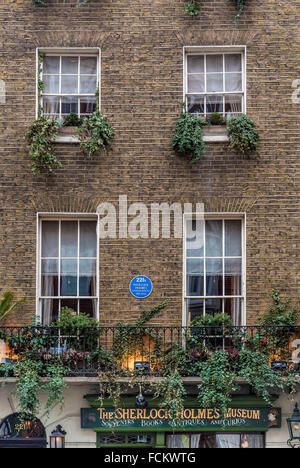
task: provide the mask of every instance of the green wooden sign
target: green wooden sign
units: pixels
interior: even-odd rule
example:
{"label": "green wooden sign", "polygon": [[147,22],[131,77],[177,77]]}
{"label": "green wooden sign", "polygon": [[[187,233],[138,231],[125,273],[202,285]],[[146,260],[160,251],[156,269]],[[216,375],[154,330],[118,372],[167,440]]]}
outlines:
{"label": "green wooden sign", "polygon": [[186,408],[175,416],[169,411],[164,408],[138,409],[134,408],[85,408],[81,410],[81,427],[84,429],[116,429],[120,430],[125,429],[163,430],[186,430],[189,428],[193,430],[197,429],[202,430],[250,430],[254,428],[264,430],[281,427],[281,408],[232,408],[228,409],[226,414],[222,414],[219,410],[212,409],[190,408]]}

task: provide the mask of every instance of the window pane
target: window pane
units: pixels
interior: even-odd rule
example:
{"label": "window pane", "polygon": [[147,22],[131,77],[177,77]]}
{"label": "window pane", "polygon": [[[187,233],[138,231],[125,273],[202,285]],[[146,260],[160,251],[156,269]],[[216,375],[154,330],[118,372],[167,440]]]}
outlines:
{"label": "window pane", "polygon": [[42,257],[58,257],[58,244],[59,224],[57,221],[42,221]]}
{"label": "window pane", "polygon": [[60,58],[61,57],[55,56],[45,56],[43,62],[43,73],[46,74],[59,74]]}
{"label": "window pane", "polygon": [[186,243],[187,253],[187,257],[203,257],[204,253],[204,220],[188,220],[187,223]]}
{"label": "window pane", "polygon": [[184,435],[180,434],[182,435],[167,435],[167,439],[166,446],[169,448],[189,448],[190,438],[190,436],[188,435]]}
{"label": "window pane", "polygon": [[62,114],[70,114],[71,112],[78,113],[78,100],[77,98],[69,97],[63,97],[62,100]]}
{"label": "window pane", "polygon": [[206,69],[207,73],[214,72],[223,72],[223,55],[207,55],[206,58]]}
{"label": "window pane", "polygon": [[225,75],[225,91],[227,92],[231,92],[242,91],[242,74],[240,73],[231,73]]}
{"label": "window pane", "polygon": [[205,225],[206,227],[206,257],[222,257],[223,253],[222,242],[222,220],[207,220]]}
{"label": "window pane", "polygon": [[43,113],[49,115],[59,115],[60,113],[60,98],[55,96],[50,96],[52,97],[44,97],[43,100]]}
{"label": "window pane", "polygon": [[97,74],[97,58],[91,57],[81,57],[80,60],[80,74]]}
{"label": "window pane", "polygon": [[213,316],[217,314],[223,313],[222,310],[222,299],[218,299],[214,298],[215,299],[207,299],[205,302],[205,314],[208,315],[213,315]]}
{"label": "window pane", "polygon": [[223,269],[222,260],[206,260],[206,296],[223,296]]}
{"label": "window pane", "polygon": [[80,101],[80,113],[83,114],[90,114],[96,111],[96,97],[88,97],[84,98],[81,98]]}
{"label": "window pane", "polygon": [[78,221],[61,221],[61,257],[78,257]]}
{"label": "window pane", "polygon": [[199,92],[204,92],[205,90],[205,85],[204,74],[198,74],[194,75],[189,75],[188,78],[188,92],[190,93]]}
{"label": "window pane", "polygon": [[77,260],[61,260],[61,296],[77,296]]}
{"label": "window pane", "polygon": [[202,114],[206,113],[205,112],[204,107],[204,97],[200,96],[188,96],[187,101],[187,109],[189,113]]}
{"label": "window pane", "polygon": [[217,448],[226,449],[239,449],[240,447],[240,435],[228,434],[220,434],[216,435]]}
{"label": "window pane", "polygon": [[45,299],[43,300],[42,301],[42,324],[46,326],[50,326],[52,322],[56,321],[58,319],[59,311],[59,301],[56,299]]}
{"label": "window pane", "polygon": [[225,295],[230,296],[241,295],[241,259],[225,259]]}
{"label": "window pane", "polygon": [[[223,74],[209,74],[211,75],[207,75],[207,92],[223,92]],[[190,91],[193,92],[195,91]]]}
{"label": "window pane", "polygon": [[189,299],[187,302],[187,311],[189,323],[193,321],[194,319],[198,317],[202,317],[204,314],[204,309],[203,305],[204,303],[203,299]]}
{"label": "window pane", "polygon": [[242,225],[241,220],[225,220],[225,256],[242,256],[242,246],[241,231]]}
{"label": "window pane", "polygon": [[96,93],[97,85],[97,77],[95,76],[81,76],[80,79],[80,94],[94,94]]}
{"label": "window pane", "polygon": [[48,75],[43,77],[45,87],[43,93],[46,94],[55,94],[59,93],[59,76],[55,75]]}
{"label": "window pane", "polygon": [[97,257],[97,238],[96,236],[97,222],[91,221],[80,221],[80,257]]}
{"label": "window pane", "polygon": [[204,73],[204,56],[188,56],[188,73]]}
{"label": "window pane", "polygon": [[79,296],[96,296],[96,260],[80,260],[80,267],[79,290]]}
{"label": "window pane", "polygon": [[58,296],[58,260],[42,260],[42,267],[41,290],[41,296]]}
{"label": "window pane", "polygon": [[207,96],[206,99],[206,113],[209,114],[214,112],[223,113],[223,96]]}
{"label": "window pane", "polygon": [[78,305],[78,300],[76,299],[62,299],[61,302],[61,309],[67,307],[75,312],[71,315],[77,315]]}
{"label": "window pane", "polygon": [[225,113],[228,114],[232,114],[234,115],[242,112],[242,96],[238,95],[227,95],[229,96],[225,96]]}
{"label": "window pane", "polygon": [[[246,435],[242,435],[242,448],[248,448],[253,449],[264,448],[264,436],[260,434],[244,434]],[[277,411],[278,416],[279,418],[279,415]]]}
{"label": "window pane", "polygon": [[92,318],[96,318],[97,316],[96,306],[97,302],[95,299],[81,299],[79,302],[79,307],[80,312],[90,316]]}
{"label": "window pane", "polygon": [[204,261],[196,259],[187,260],[187,296],[204,296]]}
{"label": "window pane", "polygon": [[225,299],[225,308],[224,312],[231,317],[234,325],[237,326],[242,326],[242,300],[238,298],[232,298],[228,299]]}
{"label": "window pane", "polygon": [[66,75],[61,77],[61,93],[64,94],[78,94],[78,77],[76,76],[70,76]]}
{"label": "window pane", "polygon": [[225,54],[225,72],[241,72],[242,70],[241,54]]}
{"label": "window pane", "polygon": [[62,57],[62,74],[78,74],[78,57]]}

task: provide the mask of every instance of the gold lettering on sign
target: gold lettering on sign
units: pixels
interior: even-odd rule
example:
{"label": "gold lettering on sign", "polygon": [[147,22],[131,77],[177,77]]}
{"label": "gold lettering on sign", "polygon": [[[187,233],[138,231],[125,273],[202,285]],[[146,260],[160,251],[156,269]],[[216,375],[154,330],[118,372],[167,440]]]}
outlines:
{"label": "gold lettering on sign", "polygon": [[[261,410],[253,409],[229,408],[225,414],[223,415],[219,409],[196,409],[186,408],[181,411],[176,413],[176,419],[189,420],[208,420],[235,419],[254,420],[256,421],[261,419]],[[100,420],[106,420],[110,421],[115,420],[128,420],[126,419],[135,420],[171,420],[175,418],[172,411],[161,408],[143,409],[138,409],[132,408],[126,409],[122,408],[118,408],[114,411],[109,411],[104,408],[98,408],[97,410]]]}

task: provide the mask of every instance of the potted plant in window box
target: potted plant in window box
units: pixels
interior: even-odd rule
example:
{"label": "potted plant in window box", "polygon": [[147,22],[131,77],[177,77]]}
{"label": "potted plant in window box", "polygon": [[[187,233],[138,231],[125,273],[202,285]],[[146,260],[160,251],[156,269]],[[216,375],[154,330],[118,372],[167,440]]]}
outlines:
{"label": "potted plant in window box", "polygon": [[59,136],[73,136],[73,137],[77,135],[78,131],[77,129],[82,126],[83,119],[79,118],[77,114],[73,112],[68,115],[64,118],[63,124],[60,128],[59,132]]}
{"label": "potted plant in window box", "polygon": [[227,134],[226,123],[226,118],[218,112],[215,112],[208,115],[206,119],[207,125],[203,127],[204,141],[227,141],[228,139]]}

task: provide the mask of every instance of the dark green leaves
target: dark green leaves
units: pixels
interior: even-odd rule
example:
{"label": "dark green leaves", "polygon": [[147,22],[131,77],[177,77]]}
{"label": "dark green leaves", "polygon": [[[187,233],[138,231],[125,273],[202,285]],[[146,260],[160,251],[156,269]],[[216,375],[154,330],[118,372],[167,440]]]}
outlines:
{"label": "dark green leaves", "polygon": [[194,116],[191,114],[183,111],[176,125],[175,134],[173,138],[173,148],[177,153],[181,153],[189,155],[191,164],[195,163],[200,159],[201,155],[205,153],[205,145],[203,139],[203,133],[202,126],[205,125],[204,121],[199,118]]}
{"label": "dark green leaves", "polygon": [[83,152],[87,154],[89,158],[101,150],[105,150],[108,145],[110,145],[113,138],[115,134],[114,130],[107,121],[107,117],[98,111],[97,111],[85,119],[82,124],[78,131],[80,140],[80,146]]}
{"label": "dark green leaves", "polygon": [[29,153],[30,157],[33,162],[32,167],[33,174],[48,173],[52,173],[55,167],[63,167],[56,157],[52,142],[58,134],[59,126],[58,122],[50,118],[40,117],[32,123],[30,130],[26,133],[26,138],[29,144]]}
{"label": "dark green leaves", "polygon": [[256,152],[258,148],[258,144],[259,136],[255,124],[247,115],[243,114],[240,117],[233,118],[228,121],[228,127],[229,144],[230,148],[244,155],[249,155]]}

